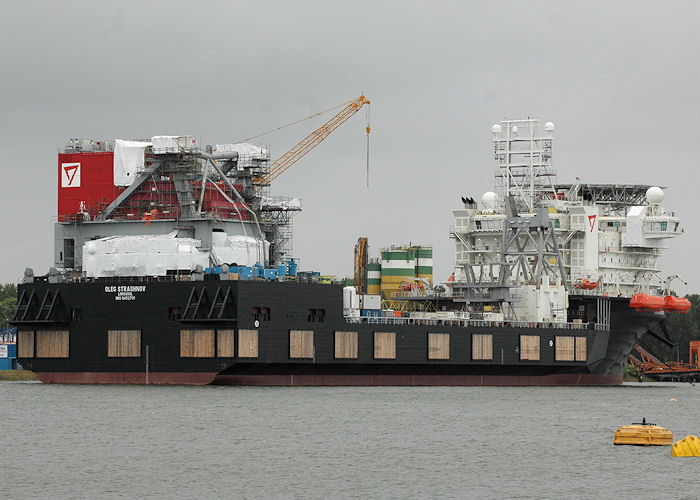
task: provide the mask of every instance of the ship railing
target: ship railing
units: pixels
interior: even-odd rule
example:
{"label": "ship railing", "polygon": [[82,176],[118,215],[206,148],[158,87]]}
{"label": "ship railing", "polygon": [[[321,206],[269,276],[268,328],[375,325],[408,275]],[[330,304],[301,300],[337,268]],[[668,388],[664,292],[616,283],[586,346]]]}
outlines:
{"label": "ship railing", "polygon": [[9,327],[7,328],[0,328],[0,343],[16,343],[17,327]]}
{"label": "ship railing", "polygon": [[346,323],[385,325],[413,325],[436,326],[481,327],[499,327],[556,329],[575,330],[586,330],[593,329],[601,331],[605,330],[609,330],[609,325],[594,323],[570,322],[539,322],[517,321],[493,321],[469,319],[448,319],[393,317],[369,317],[365,316],[359,317],[345,316]]}

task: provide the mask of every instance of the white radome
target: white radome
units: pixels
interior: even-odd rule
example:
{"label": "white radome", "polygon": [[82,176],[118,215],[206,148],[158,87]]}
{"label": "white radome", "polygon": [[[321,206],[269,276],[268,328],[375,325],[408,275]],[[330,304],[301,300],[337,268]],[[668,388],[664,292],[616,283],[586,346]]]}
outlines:
{"label": "white radome", "polygon": [[553,132],[555,129],[553,122],[549,121],[551,122],[546,122],[544,126],[544,130],[548,132]]}
{"label": "white radome", "polygon": [[656,186],[651,186],[646,192],[646,198],[648,203],[656,205],[660,204],[664,198],[664,193],[661,188]]}
{"label": "white radome", "polygon": [[502,127],[498,124],[494,124],[491,129],[493,134],[500,134],[502,131]]}
{"label": "white radome", "polygon": [[498,200],[498,195],[494,192],[490,191],[483,194],[481,200],[482,206],[487,210],[493,210],[497,206]]}

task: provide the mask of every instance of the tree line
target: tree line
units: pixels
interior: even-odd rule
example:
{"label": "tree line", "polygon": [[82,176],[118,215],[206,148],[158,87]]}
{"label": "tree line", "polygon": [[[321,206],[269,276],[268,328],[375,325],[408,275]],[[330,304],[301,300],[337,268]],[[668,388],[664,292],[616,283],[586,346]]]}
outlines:
{"label": "tree line", "polygon": [[690,302],[691,307],[688,313],[671,313],[667,314],[666,324],[667,330],[675,346],[671,347],[660,341],[648,334],[642,338],[642,342],[646,348],[660,359],[664,361],[678,361],[689,362],[689,342],[692,340],[700,340],[700,294],[690,294],[685,296]]}

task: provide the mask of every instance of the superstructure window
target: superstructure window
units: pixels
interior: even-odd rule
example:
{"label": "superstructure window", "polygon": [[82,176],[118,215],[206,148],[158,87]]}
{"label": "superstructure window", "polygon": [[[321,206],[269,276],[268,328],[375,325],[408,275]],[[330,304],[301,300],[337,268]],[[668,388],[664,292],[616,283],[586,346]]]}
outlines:
{"label": "superstructure window", "polygon": [[325,309],[319,309],[309,308],[307,311],[307,322],[324,322],[325,318]]}
{"label": "superstructure window", "polygon": [[270,309],[271,308],[267,307],[256,306],[251,308],[251,316],[254,321],[270,321],[271,315]]}
{"label": "superstructure window", "polygon": [[74,268],[75,264],[74,253],[74,238],[68,239],[64,239],[63,259],[64,267],[67,268]]}

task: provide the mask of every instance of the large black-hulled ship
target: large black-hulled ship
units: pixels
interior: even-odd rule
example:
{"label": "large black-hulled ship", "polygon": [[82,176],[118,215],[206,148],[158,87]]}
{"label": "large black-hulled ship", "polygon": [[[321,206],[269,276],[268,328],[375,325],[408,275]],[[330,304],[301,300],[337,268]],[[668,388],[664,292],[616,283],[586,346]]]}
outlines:
{"label": "large black-hulled ship", "polygon": [[[602,385],[622,383],[622,365],[640,336],[663,315],[630,310],[627,299],[610,299],[612,321],[609,329],[596,328],[598,299],[586,297],[571,301],[576,310],[583,305],[588,316],[575,330],[552,325],[466,320],[419,320],[387,318],[363,318],[349,324],[343,314],[343,286],[311,283],[252,281],[173,281],[113,279],[95,282],[50,283],[44,280],[20,285],[19,354],[21,365],[37,373],[42,382],[79,383],[298,385]],[[538,339],[539,360],[522,360],[523,336]],[[561,343],[572,344],[575,352],[571,353]],[[134,300],[114,300],[121,294]],[[562,352],[568,360],[557,359]]]}
{"label": "large black-hulled ship", "polygon": [[[357,262],[355,288],[321,282],[312,274],[298,274],[291,253],[291,216],[301,208],[298,200],[269,197],[269,180],[278,167],[267,163],[267,151],[248,144],[222,145],[201,149],[192,137],[157,136],[150,141],[71,141],[59,158],[59,220],[55,227],[55,268],[39,278],[28,268],[18,290],[18,307],[12,323],[18,327],[18,357],[23,366],[37,373],[42,381],[58,383],[244,384],[249,385],[600,385],[621,384],[624,361],[646,331],[663,338],[664,301],[647,294],[661,288],[656,263],[663,239],[680,234],[677,217],[660,208],[660,189],[651,186],[559,185],[551,182],[551,123],[546,123],[544,136],[539,136],[537,120],[523,120],[493,127],[501,193],[485,193],[480,210],[473,198],[462,198],[464,207],[454,211],[456,223],[451,233],[457,243],[456,275],[443,290],[426,286],[381,290],[381,296],[367,294],[367,262]],[[386,262],[387,272],[396,284],[396,262]],[[358,304],[358,292],[364,303],[382,302],[372,310]],[[517,133],[526,124],[530,134]]]}

